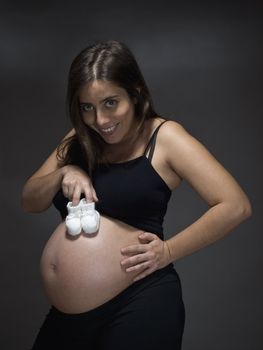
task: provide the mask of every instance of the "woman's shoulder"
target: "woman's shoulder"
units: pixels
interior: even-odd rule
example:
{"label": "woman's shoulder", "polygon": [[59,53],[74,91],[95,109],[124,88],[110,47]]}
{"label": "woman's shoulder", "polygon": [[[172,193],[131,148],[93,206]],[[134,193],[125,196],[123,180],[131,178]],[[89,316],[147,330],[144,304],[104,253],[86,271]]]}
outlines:
{"label": "woman's shoulder", "polygon": [[158,137],[158,143],[169,143],[169,140],[173,139],[178,136],[179,138],[181,133],[186,132],[186,131],[182,124],[174,120],[161,117],[162,116],[157,116],[150,119],[148,119],[144,126],[145,138],[147,140],[151,139],[151,138],[157,131]]}
{"label": "woman's shoulder", "polygon": [[163,138],[170,137],[174,137],[176,134],[181,133],[184,131],[186,131],[183,125],[177,121],[176,120],[168,119],[161,117],[154,117],[152,121],[152,126],[151,126],[153,133],[159,126],[158,134],[160,134],[161,135],[157,137],[165,137]]}
{"label": "woman's shoulder", "polygon": [[173,131],[179,128],[183,128],[183,127],[182,123],[179,122],[175,120],[171,119],[169,119],[161,118],[163,125],[162,128],[168,130],[173,130]]}
{"label": "woman's shoulder", "polygon": [[154,122],[156,123],[155,130],[159,125],[158,136],[158,143],[164,150],[169,151],[172,147],[174,150],[178,150],[182,147],[186,147],[190,144],[193,139],[193,137],[184,126],[182,123],[175,120],[160,118],[157,119],[159,120]]}

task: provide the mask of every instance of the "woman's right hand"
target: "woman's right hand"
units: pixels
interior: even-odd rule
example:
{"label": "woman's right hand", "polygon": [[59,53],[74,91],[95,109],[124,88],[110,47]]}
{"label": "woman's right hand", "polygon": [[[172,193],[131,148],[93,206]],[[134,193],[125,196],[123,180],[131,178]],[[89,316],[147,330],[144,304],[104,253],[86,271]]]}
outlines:
{"label": "woman's right hand", "polygon": [[70,200],[74,206],[78,204],[82,193],[84,194],[87,201],[90,202],[98,201],[97,195],[90,179],[86,172],[79,167],[74,165],[66,165],[64,168],[62,181],[61,185],[64,196]]}

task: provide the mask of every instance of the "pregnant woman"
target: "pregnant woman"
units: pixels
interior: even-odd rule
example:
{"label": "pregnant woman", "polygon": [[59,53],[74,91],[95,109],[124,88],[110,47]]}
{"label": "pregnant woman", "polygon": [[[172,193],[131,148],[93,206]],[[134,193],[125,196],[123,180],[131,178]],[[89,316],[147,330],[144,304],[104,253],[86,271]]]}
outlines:
{"label": "pregnant woman", "polygon": [[[180,279],[172,263],[202,248],[223,237],[251,214],[250,202],[236,181],[199,141],[189,134],[178,122],[162,118],[155,113],[148,89],[133,54],[124,44],[116,41],[108,41],[92,45],[82,50],[72,63],[69,74],[67,96],[68,111],[73,127],[43,164],[27,181],[23,189],[22,204],[25,211],[38,212],[45,210],[53,203],[60,213],[62,220],[49,239],[41,257],[40,268],[44,289],[51,306],[31,349],[97,349],[102,350],[117,349],[181,349],[185,318]],[[190,226],[167,240],[163,236],[163,220],[172,191],[176,189],[184,178],[210,206],[209,210]],[[68,216],[67,205],[70,200],[72,207],[78,206],[82,197],[88,202],[95,202],[95,208],[100,214],[99,228],[92,234],[81,233],[74,236],[70,235],[64,220]]]}

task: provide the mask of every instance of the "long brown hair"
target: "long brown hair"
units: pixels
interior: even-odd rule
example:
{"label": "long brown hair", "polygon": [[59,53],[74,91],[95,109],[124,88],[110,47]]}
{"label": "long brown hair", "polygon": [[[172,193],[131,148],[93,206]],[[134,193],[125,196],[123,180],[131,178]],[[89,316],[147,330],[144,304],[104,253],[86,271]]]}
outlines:
{"label": "long brown hair", "polygon": [[137,120],[138,124],[138,130],[141,131],[145,120],[156,116],[149,91],[139,67],[130,49],[123,43],[112,40],[97,43],[87,47],[80,52],[73,61],[71,65],[68,78],[67,95],[66,103],[70,119],[76,133],[75,135],[66,139],[59,144],[57,148],[57,158],[64,164],[75,164],[80,165],[85,168],[90,175],[97,163],[104,161],[103,153],[106,143],[101,136],[83,122],[79,104],[79,93],[84,84],[99,79],[112,82],[125,90],[131,99],[136,98],[137,103],[135,105],[134,116]]}

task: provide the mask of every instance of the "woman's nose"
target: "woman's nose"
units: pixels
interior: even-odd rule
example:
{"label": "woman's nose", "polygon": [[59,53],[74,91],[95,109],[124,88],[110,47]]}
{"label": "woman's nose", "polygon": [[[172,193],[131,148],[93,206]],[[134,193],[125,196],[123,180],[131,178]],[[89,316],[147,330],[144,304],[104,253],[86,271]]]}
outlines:
{"label": "woman's nose", "polygon": [[110,118],[108,114],[100,110],[97,110],[96,113],[95,117],[96,123],[99,126],[104,126],[108,123],[110,122]]}

